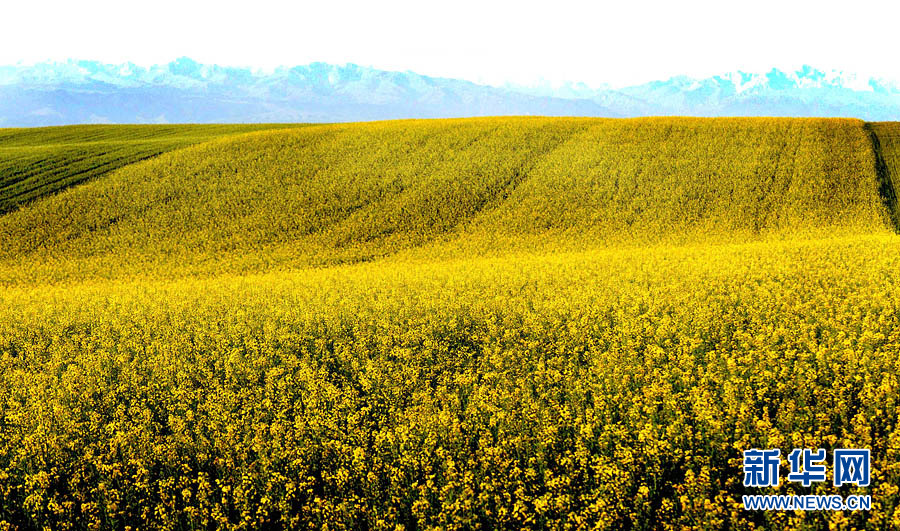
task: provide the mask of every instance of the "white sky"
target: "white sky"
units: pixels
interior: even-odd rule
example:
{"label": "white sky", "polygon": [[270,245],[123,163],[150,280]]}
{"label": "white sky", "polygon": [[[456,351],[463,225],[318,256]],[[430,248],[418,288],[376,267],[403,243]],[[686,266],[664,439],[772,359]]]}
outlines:
{"label": "white sky", "polygon": [[559,0],[538,3],[474,1],[386,1],[354,2],[321,0],[313,2],[155,0],[142,2],[94,0],[78,1],[0,0],[0,65],[74,58],[149,65],[187,56],[204,63],[269,68],[320,61],[341,64],[348,62],[391,70],[410,70],[425,74],[467,79],[491,84],[566,80],[620,86],[683,74],[700,77],[736,70],[763,71],[775,67],[790,69],[804,64],[900,81],[900,61],[896,60],[899,2],[727,1],[650,1],[578,2]]}

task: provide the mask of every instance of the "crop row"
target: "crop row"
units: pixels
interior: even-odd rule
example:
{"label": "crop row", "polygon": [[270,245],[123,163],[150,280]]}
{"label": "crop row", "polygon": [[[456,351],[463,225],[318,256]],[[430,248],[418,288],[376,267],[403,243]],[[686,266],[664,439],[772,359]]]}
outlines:
{"label": "crop row", "polygon": [[123,166],[176,149],[211,140],[218,137],[266,129],[292,127],[296,126],[255,124],[249,125],[110,126],[77,126],[25,129],[0,129],[0,214],[13,210],[38,198],[47,196],[72,186],[106,174]]}

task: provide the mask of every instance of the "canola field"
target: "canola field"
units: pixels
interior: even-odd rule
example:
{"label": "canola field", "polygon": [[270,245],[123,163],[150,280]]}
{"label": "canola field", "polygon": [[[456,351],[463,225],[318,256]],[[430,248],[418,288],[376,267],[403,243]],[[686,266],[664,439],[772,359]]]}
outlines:
{"label": "canola field", "polygon": [[103,175],[121,167],[179,148],[225,136],[258,130],[291,127],[286,125],[247,124],[243,125],[196,125],[74,126],[20,129],[10,128],[0,130],[0,214],[13,210],[36,199]]}
{"label": "canola field", "polygon": [[[132,164],[0,216],[0,529],[874,529],[900,528],[900,248],[892,183],[900,167],[900,126],[827,119],[652,119],[493,118],[325,125],[224,137]],[[780,447],[784,464],[792,448],[870,448],[872,456],[871,486],[863,488],[822,483],[755,489],[742,486],[742,450]],[[872,511],[746,512],[740,498],[748,493],[872,495]]]}

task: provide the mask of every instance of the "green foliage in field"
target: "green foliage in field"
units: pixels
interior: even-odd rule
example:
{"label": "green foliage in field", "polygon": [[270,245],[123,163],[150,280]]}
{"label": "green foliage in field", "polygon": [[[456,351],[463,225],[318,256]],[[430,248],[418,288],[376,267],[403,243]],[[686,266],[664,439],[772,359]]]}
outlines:
{"label": "green foliage in field", "polygon": [[218,137],[265,129],[296,127],[287,125],[248,124],[244,125],[104,126],[73,126],[26,129],[0,129],[0,214],[37,199],[135,162],[190,145],[207,141]]}
{"label": "green foliage in field", "polygon": [[[329,125],[219,139],[139,162],[0,217],[0,529],[520,529],[900,529],[900,283],[900,238],[892,232],[884,177],[898,167],[893,125],[844,120],[728,119],[652,119],[630,120],[508,118]],[[739,505],[742,493],[834,494],[830,482],[805,489],[784,479],[777,489],[744,489],[741,450],[752,448],[871,448],[872,487],[838,492],[872,494],[873,512],[746,513]]]}
{"label": "green foliage in field", "polygon": [[900,191],[900,123],[894,122],[866,124],[871,133],[879,164],[878,165],[881,193],[896,229],[900,231],[900,202],[898,202],[898,191]]}

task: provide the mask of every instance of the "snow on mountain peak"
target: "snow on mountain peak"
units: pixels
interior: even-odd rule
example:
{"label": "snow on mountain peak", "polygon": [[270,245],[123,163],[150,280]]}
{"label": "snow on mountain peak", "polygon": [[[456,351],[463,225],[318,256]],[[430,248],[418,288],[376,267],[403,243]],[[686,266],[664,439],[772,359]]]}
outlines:
{"label": "snow on mountain peak", "polygon": [[[146,67],[128,63],[118,65],[76,60],[0,67],[0,85],[7,102],[0,100],[0,122],[31,124],[31,118],[16,121],[21,105],[38,105],[61,112],[64,105],[77,105],[58,101],[61,94],[85,94],[98,116],[116,116],[127,121],[127,109],[114,108],[116,99],[104,95],[130,93],[136,108],[159,103],[156,112],[174,120],[253,121],[241,105],[250,105],[257,109],[289,109],[281,113],[260,110],[265,120],[305,120],[334,121],[346,119],[516,113],[523,114],[567,114],[605,116],[689,115],[702,116],[767,115],[792,116],[855,116],[867,119],[887,120],[900,118],[900,88],[893,82],[832,70],[821,70],[808,66],[786,71],[776,69],[760,72],[734,71],[707,78],[681,76],[618,89],[581,83],[540,80],[528,85],[486,86],[462,80],[422,76],[413,72],[389,72],[353,64],[337,65],[319,62],[300,66],[264,70],[203,64],[184,56],[166,64]],[[209,108],[208,115],[191,114],[179,117],[177,108],[189,109],[198,104]],[[55,114],[44,114],[41,125],[61,122]],[[81,118],[66,118],[67,123],[77,123]]]}

